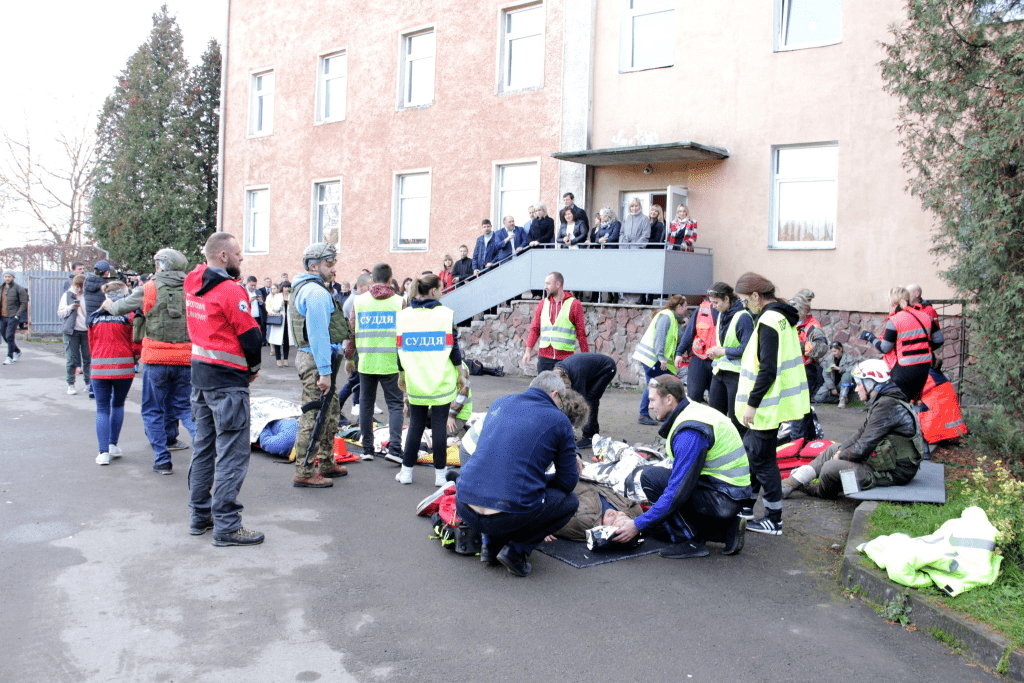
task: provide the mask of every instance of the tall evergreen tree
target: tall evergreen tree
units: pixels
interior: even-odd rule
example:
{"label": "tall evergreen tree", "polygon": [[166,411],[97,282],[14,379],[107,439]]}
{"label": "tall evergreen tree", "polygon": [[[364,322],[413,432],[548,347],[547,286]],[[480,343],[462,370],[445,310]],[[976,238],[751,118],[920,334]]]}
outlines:
{"label": "tall evergreen tree", "polygon": [[[191,71],[184,55],[182,32],[165,4],[153,18],[153,28],[148,40],[130,58],[112,95],[106,99],[97,129],[99,153],[96,187],[92,205],[95,240],[123,267],[148,272],[152,267],[152,255],[161,248],[172,247],[184,253],[194,264],[199,258],[200,246],[216,224],[208,219],[216,214],[216,136],[219,100],[219,62],[215,69],[215,92],[207,92],[211,69],[206,58],[219,57],[219,47],[213,44],[196,70]],[[211,162],[208,130],[212,126],[214,141]]]}
{"label": "tall evergreen tree", "polygon": [[983,385],[990,397],[1019,413],[1024,412],[1024,395],[1019,388],[1024,381],[1024,327],[1020,322],[1024,315],[1024,169],[1020,168],[1024,146],[1024,27],[1024,0],[907,0],[907,21],[894,28],[881,67],[886,90],[900,99],[898,132],[904,149],[903,164],[912,175],[907,187],[937,219],[933,250],[952,264],[942,275],[958,292],[979,301],[971,313],[979,344],[971,349]]}

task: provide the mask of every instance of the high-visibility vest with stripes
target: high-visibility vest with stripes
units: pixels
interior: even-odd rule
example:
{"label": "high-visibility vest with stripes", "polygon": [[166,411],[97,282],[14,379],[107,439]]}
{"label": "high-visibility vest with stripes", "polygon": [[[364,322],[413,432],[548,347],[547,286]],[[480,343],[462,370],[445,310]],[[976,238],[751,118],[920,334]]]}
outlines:
{"label": "high-visibility vest with stripes", "polygon": [[[750,316],[749,310],[742,309],[733,315],[728,325],[725,329],[725,334],[723,339],[721,331],[718,329],[719,345],[726,349],[740,347],[740,342],[737,333],[738,322],[745,316]],[[740,364],[740,360],[732,360],[723,355],[713,361],[712,370],[714,374],[724,371],[739,373],[741,368]]]}
{"label": "high-visibility vest with stripes", "polygon": [[699,358],[708,359],[708,350],[715,345],[716,339],[714,316],[711,302],[705,299],[697,309],[694,331],[694,339],[691,346],[692,353]]}
{"label": "high-visibility vest with stripes", "polygon": [[474,423],[461,440],[461,447],[470,455],[474,454],[484,422],[486,414]]}
{"label": "high-visibility vest with stripes", "polygon": [[741,360],[741,367],[734,410],[738,416],[744,413],[759,370],[758,349],[758,327],[764,325],[769,326],[776,331],[778,338],[776,377],[757,409],[751,428],[757,430],[777,429],[781,423],[802,418],[810,409],[809,394],[799,340],[795,329],[778,311],[770,310],[761,313],[757,318],[753,334],[746,347]]}
{"label": "high-visibility vest with stripes", "polygon": [[406,308],[397,314],[397,352],[403,368],[407,393],[410,404],[429,406],[451,404],[457,393],[458,371],[449,356],[455,342],[453,336],[454,312],[445,306],[439,305],[432,308]]}
{"label": "high-visibility vest with stripes", "polygon": [[750,486],[749,463],[742,439],[729,417],[708,406],[691,401],[674,420],[666,440],[666,458],[673,462],[672,440],[680,429],[694,428],[701,432],[713,442],[708,452],[700,474],[710,476],[732,485],[740,487]]}
{"label": "high-visibility vest with stripes", "polygon": [[930,364],[932,360],[930,333],[932,318],[926,313],[909,309],[903,309],[890,317],[897,331],[897,341],[895,347],[883,357],[891,370],[895,365],[908,366],[924,364]]}
{"label": "high-visibility vest with stripes", "polygon": [[552,304],[550,298],[545,298],[541,312],[541,330],[538,344],[538,348],[552,347],[557,350],[573,353],[576,343],[576,329],[570,318],[570,309],[575,297],[569,296],[563,300],[561,308],[553,323],[550,319],[550,308]]}
{"label": "high-visibility vest with stripes", "polygon": [[402,309],[402,298],[394,295],[386,299],[375,299],[370,292],[356,296],[353,306],[356,324],[353,336],[358,354],[358,371],[364,374],[385,375],[398,373],[397,354],[397,315]]}
{"label": "high-visibility vest with stripes", "polygon": [[631,357],[647,367],[654,368],[658,363],[658,354],[654,346],[657,323],[660,318],[667,316],[669,323],[669,329],[665,341],[663,353],[667,360],[668,370],[674,374],[677,370],[674,359],[678,336],[679,325],[674,312],[668,309],[663,309],[654,316]]}
{"label": "high-visibility vest with stripes", "polygon": [[807,355],[807,350],[808,338],[812,329],[822,327],[820,323],[814,316],[809,314],[802,322],[797,324],[798,336],[801,346],[801,350],[804,355],[804,364],[809,365],[816,362],[816,360]]}
{"label": "high-visibility vest with stripes", "polygon": [[[472,403],[472,390],[470,384],[467,389],[467,396],[466,401],[456,416],[457,419],[468,421],[471,416],[473,404]],[[465,362],[462,362],[462,368],[464,369],[467,376],[469,375],[469,369]],[[469,384],[468,378],[466,383]]]}

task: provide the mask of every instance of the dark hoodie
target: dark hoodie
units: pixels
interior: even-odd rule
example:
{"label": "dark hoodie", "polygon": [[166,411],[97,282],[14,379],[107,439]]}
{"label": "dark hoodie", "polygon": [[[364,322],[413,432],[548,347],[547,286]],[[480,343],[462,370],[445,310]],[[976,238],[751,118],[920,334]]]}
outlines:
{"label": "dark hoodie", "polygon": [[[777,379],[777,362],[779,341],[777,332],[771,327],[767,325],[758,325],[755,318],[755,329],[758,336],[758,353],[759,369],[754,386],[749,395],[747,404],[755,408],[759,407],[764,396]],[[776,301],[767,305],[757,317],[768,311],[775,311],[782,315],[794,329],[799,320],[799,315],[796,309],[787,303]]]}
{"label": "dark hoodie", "polygon": [[94,273],[87,275],[83,288],[83,297],[85,308],[85,313],[87,317],[100,308],[105,298],[102,288],[108,281],[107,279]]}

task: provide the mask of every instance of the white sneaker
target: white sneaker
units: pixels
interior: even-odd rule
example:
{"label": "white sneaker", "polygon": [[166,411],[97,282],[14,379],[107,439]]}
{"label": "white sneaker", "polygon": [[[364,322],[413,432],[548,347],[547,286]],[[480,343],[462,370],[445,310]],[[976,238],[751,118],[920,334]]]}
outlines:
{"label": "white sneaker", "polygon": [[13,353],[13,359],[15,362],[19,360],[21,356],[21,351],[17,351]]}
{"label": "white sneaker", "polygon": [[435,469],[435,481],[434,485],[437,487],[442,487],[448,484],[447,478],[448,468],[446,467],[441,469]]}
{"label": "white sneaker", "polygon": [[375,459],[375,455],[372,453],[364,453],[360,456],[360,460],[365,461],[372,461]]}
{"label": "white sneaker", "polygon": [[109,452],[100,452],[95,460],[96,464],[101,465],[109,465],[111,459]]}
{"label": "white sneaker", "polygon": [[108,448],[109,455],[113,458],[119,458],[122,454],[122,450],[115,444],[110,444]]}
{"label": "white sneaker", "polygon": [[68,385],[67,392],[65,392],[69,395],[75,395],[78,393],[76,389],[73,385]]}
{"label": "white sneaker", "polygon": [[13,365],[14,361],[11,357],[7,357],[3,362],[2,365]]}
{"label": "white sneaker", "polygon": [[396,475],[396,481],[402,484],[411,484],[413,479],[413,467],[407,467],[403,465],[400,471]]}
{"label": "white sneaker", "polygon": [[351,415],[354,417],[358,417],[359,415],[359,406],[354,404],[351,411]]}
{"label": "white sneaker", "polygon": [[384,411],[382,409],[375,405],[374,408],[374,414],[383,414]]}

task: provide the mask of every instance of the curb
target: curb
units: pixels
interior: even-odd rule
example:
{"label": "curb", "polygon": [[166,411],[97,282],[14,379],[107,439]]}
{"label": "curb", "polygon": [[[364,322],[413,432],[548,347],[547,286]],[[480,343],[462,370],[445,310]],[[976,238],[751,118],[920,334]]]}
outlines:
{"label": "curb", "polygon": [[856,586],[858,597],[882,606],[895,599],[903,599],[911,610],[913,622],[923,633],[937,628],[961,642],[960,651],[995,672],[1006,655],[1007,670],[1003,675],[1010,680],[1024,682],[1024,651],[1014,650],[1007,652],[1010,646],[1004,637],[979,624],[975,624],[931,601],[915,590],[892,582],[880,569],[861,566],[861,559],[865,557],[856,550],[857,546],[869,540],[868,523],[871,515],[877,507],[877,501],[863,502],[854,511],[839,578],[846,589]]}

